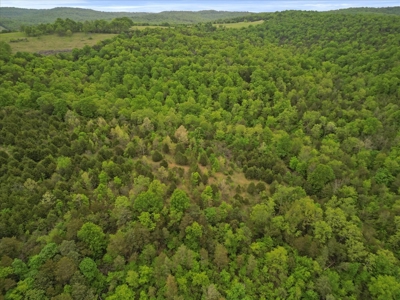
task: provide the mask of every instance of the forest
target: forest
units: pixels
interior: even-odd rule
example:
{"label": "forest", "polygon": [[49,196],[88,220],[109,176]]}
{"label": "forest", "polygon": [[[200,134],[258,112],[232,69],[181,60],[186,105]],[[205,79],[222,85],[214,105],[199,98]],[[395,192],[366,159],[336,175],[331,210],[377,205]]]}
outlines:
{"label": "forest", "polygon": [[269,14],[262,24],[240,29],[217,28],[210,23],[129,31],[90,47],[50,56],[20,52],[12,55],[9,43],[0,43],[0,299],[108,299],[202,299],[206,300],[297,299],[400,299],[400,50],[400,17],[394,14],[286,11]]}
{"label": "forest", "polygon": [[135,24],[130,18],[126,17],[116,18],[109,22],[105,20],[100,20],[80,22],[76,22],[68,18],[64,20],[64,19],[59,18],[53,23],[44,23],[38,25],[28,26],[22,25],[20,30],[30,37],[37,37],[43,35],[56,34],[60,36],[70,36],[74,33],[80,32],[91,33],[121,33],[130,31],[131,27]]}
{"label": "forest", "polygon": [[181,24],[190,24],[204,22],[212,22],[221,19],[228,19],[252,14],[248,12],[236,12],[207,10],[194,12],[190,11],[168,11],[157,13],[133,12],[105,12],[88,9],[64,7],[59,7],[51,9],[25,9],[10,7],[1,7],[1,16],[0,25],[9,31],[13,31],[20,30],[21,26],[35,26],[41,24],[53,23],[58,19],[70,19],[76,22],[94,21],[99,20],[109,22],[117,18],[129,18],[135,23],[148,23],[153,25],[162,23]]}

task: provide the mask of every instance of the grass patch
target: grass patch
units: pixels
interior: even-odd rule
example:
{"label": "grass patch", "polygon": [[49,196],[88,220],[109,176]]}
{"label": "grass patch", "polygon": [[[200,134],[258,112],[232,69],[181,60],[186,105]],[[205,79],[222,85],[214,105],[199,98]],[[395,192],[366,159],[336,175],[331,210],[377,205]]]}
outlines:
{"label": "grass patch", "polygon": [[[13,53],[20,52],[29,52],[34,53],[48,51],[58,51],[77,48],[82,48],[87,45],[92,46],[103,40],[114,37],[116,34],[95,34],[75,33],[70,37],[61,37],[57,35],[46,35],[39,37],[27,37],[27,40],[25,42],[26,35],[21,32],[13,32],[11,33],[0,34],[0,41],[3,41],[9,43],[12,49]],[[12,40],[22,40],[18,42],[9,42]]]}
{"label": "grass patch", "polygon": [[143,30],[147,28],[168,28],[170,27],[162,26],[150,25],[147,25],[143,26],[133,26],[129,29],[132,30]]}
{"label": "grass patch", "polygon": [[248,22],[244,22],[232,23],[214,24],[214,26],[220,28],[218,27],[233,28],[237,29],[249,27],[251,25],[255,26],[256,25],[262,24],[265,21],[263,20],[258,20],[260,21]]}

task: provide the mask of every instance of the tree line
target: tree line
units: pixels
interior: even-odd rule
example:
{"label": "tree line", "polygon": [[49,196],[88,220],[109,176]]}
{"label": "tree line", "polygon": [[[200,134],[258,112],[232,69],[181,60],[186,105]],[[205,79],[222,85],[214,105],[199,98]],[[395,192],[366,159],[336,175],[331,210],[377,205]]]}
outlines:
{"label": "tree line", "polygon": [[53,23],[43,24],[28,26],[23,25],[20,29],[28,36],[37,36],[51,34],[57,34],[60,36],[69,36],[76,32],[95,33],[120,33],[129,31],[132,26],[137,24],[134,23],[131,18],[125,17],[120,18],[116,18],[109,22],[101,19],[99,20],[79,22],[74,21],[68,18],[64,20],[64,19],[59,18]]}

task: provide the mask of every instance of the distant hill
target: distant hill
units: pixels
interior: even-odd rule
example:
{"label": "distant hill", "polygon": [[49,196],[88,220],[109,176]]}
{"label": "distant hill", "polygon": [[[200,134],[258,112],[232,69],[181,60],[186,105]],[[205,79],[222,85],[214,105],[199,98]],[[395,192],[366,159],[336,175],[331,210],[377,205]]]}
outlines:
{"label": "distant hill", "polygon": [[397,7],[387,7],[377,8],[365,7],[357,8],[339,9],[341,10],[329,11],[332,12],[342,13],[357,14],[361,13],[374,14],[383,14],[400,15],[400,6],[395,6]]}
{"label": "distant hill", "polygon": [[[109,20],[122,17],[128,17],[137,23],[159,24],[163,23],[178,24],[188,24],[204,22],[222,23],[226,23],[248,21],[256,21],[267,18],[272,14],[270,13],[233,12],[209,10],[195,12],[187,11],[167,11],[159,13],[131,12],[105,12],[89,9],[60,7],[52,9],[25,9],[9,7],[2,7],[0,14],[0,31],[3,29],[14,30],[19,30],[21,25],[37,25],[41,23],[52,23],[58,18],[66,19],[67,18],[77,21],[96,20],[100,19]],[[327,12],[331,13],[360,14],[383,14],[400,15],[400,6],[394,7],[372,8],[367,7],[342,9]]]}
{"label": "distant hill", "polygon": [[167,22],[173,24],[182,23],[186,24],[204,22],[212,22],[219,19],[225,19],[239,17],[249,15],[249,12],[237,12],[217,11],[211,10],[194,12],[184,11],[168,11],[159,13],[111,12],[104,12],[87,9],[62,7],[51,9],[26,9],[7,7],[3,7],[1,10],[0,26],[2,26],[9,30],[19,30],[21,25],[37,25],[41,23],[52,23],[58,18],[69,18],[75,21],[95,20],[100,19],[111,20],[115,18],[126,17],[132,18],[133,22],[141,23],[158,24]]}
{"label": "distant hill", "polygon": [[[328,11],[320,12],[323,13],[327,13],[332,14],[330,13],[347,14],[381,14],[400,15],[400,6],[395,7],[371,8],[370,7],[352,8],[343,9]],[[228,18],[222,18],[214,21],[214,23],[219,24],[235,23],[244,22],[252,22],[262,20],[266,20],[272,17],[275,13],[267,12],[262,12],[260,13],[252,13],[247,15],[237,16],[232,18],[226,19]]]}

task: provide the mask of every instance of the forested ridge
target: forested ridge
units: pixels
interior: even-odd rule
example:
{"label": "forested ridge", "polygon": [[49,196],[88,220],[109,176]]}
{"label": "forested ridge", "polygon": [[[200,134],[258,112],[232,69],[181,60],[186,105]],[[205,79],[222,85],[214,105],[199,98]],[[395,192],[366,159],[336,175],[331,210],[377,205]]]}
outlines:
{"label": "forested ridge", "polygon": [[[323,12],[322,13],[333,14],[331,13],[346,14],[381,14],[400,15],[400,6],[396,6],[392,7],[383,7],[379,8],[365,7],[350,8],[334,10]],[[253,13],[246,15],[230,18],[224,17],[226,18],[214,21],[214,23],[231,23],[247,21],[251,21],[264,20],[269,18],[272,14],[269,12],[262,12],[260,13]]]}
{"label": "forested ridge", "polygon": [[209,23],[186,27],[138,30],[123,34],[94,46],[46,57],[27,53],[12,54],[8,44],[0,42],[0,299],[386,299],[400,299],[400,113],[398,101],[400,94],[400,17],[393,15],[324,13],[289,11],[271,14],[263,24],[241,29],[216,28]]}
{"label": "forested ridge", "polygon": [[[159,25],[163,23],[176,24],[193,24],[203,22],[228,23],[232,22],[253,21],[262,20],[268,17],[272,13],[260,13],[238,12],[207,10],[194,12],[190,11],[166,11],[158,13],[134,12],[106,12],[89,9],[63,7],[59,7],[51,9],[26,9],[11,7],[2,7],[0,13],[1,18],[0,22],[0,26],[4,26],[6,30],[16,31],[21,29],[21,26],[29,27],[30,26],[37,26],[43,24],[53,23],[60,19],[69,19],[77,22],[112,21],[113,19],[128,18],[133,22],[139,24],[146,24]],[[387,14],[400,15],[400,6],[394,7],[370,8],[369,7],[359,8],[350,8],[331,11],[326,13],[355,14]]]}
{"label": "forested ridge", "polygon": [[389,14],[400,15],[400,6],[396,6],[392,7],[383,7],[379,8],[365,7],[354,8],[340,9],[333,12],[344,13],[353,13],[360,14],[358,13],[378,14]]}
{"label": "forested ridge", "polygon": [[0,15],[1,17],[0,24],[10,30],[19,30],[21,26],[33,26],[41,24],[51,23],[55,22],[58,18],[65,19],[70,19],[76,22],[95,21],[97,20],[110,21],[117,18],[130,18],[133,22],[138,23],[161,24],[161,23],[182,24],[190,24],[194,23],[214,21],[218,19],[233,18],[252,14],[248,12],[235,12],[207,10],[194,12],[190,11],[168,11],[157,13],[133,12],[105,12],[88,9],[64,7],[59,7],[51,9],[25,9],[10,7],[1,7]]}

